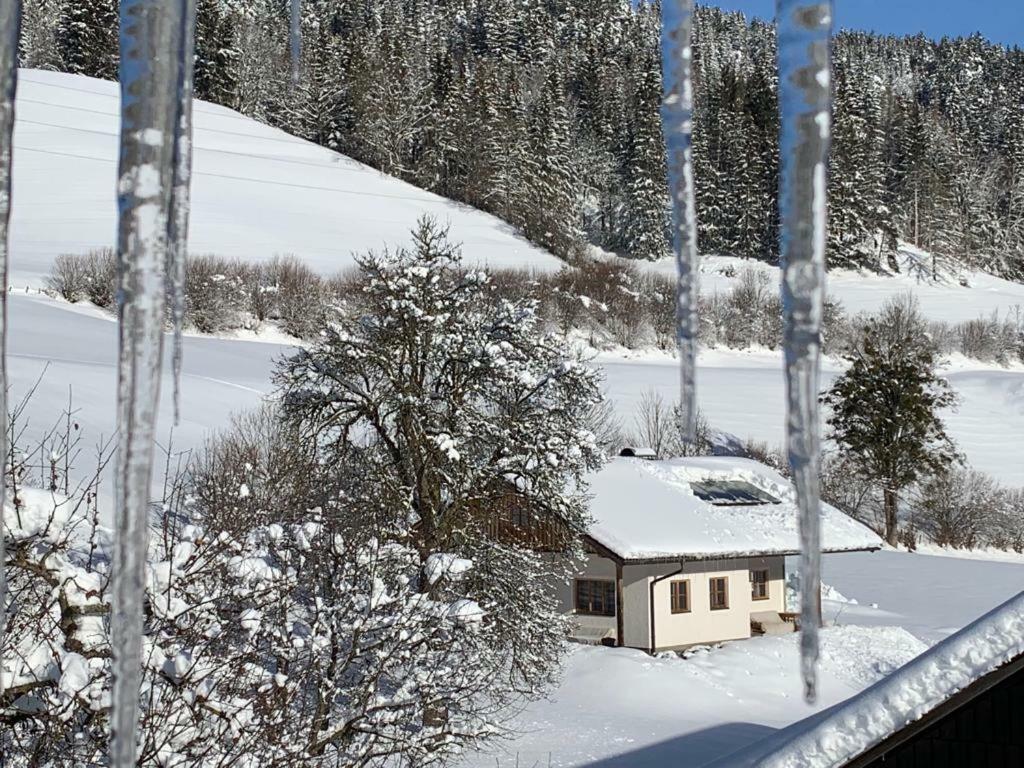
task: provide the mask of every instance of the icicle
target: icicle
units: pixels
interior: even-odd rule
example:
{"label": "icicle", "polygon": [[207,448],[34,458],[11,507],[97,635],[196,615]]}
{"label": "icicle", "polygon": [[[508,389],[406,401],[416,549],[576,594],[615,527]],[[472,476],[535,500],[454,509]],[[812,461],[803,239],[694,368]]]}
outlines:
{"label": "icicle", "polygon": [[290,47],[291,73],[293,85],[298,86],[300,77],[301,39],[301,0],[290,0]]}
{"label": "icicle", "polygon": [[801,561],[801,663],[805,697],[810,703],[816,699],[820,594],[819,416],[818,411],[821,321],[824,292],[824,260],[826,217],[826,165],[830,140],[830,44],[832,3],[803,0],[778,0],[778,36],[780,132],[780,212],[785,361],[787,388],[787,448],[798,499],[800,519]]}
{"label": "icicle", "polygon": [[196,0],[183,0],[180,64],[178,93],[179,103],[178,129],[175,137],[174,174],[168,235],[168,256],[167,273],[171,281],[173,340],[172,364],[174,388],[173,397],[175,426],[180,423],[180,388],[183,356],[182,333],[185,305],[184,289],[190,205],[190,183],[192,171],[193,139],[192,112]]}
{"label": "icicle", "polygon": [[[3,517],[6,498],[7,432],[7,377],[6,354],[8,276],[8,234],[11,192],[12,146],[17,75],[17,63],[21,16],[20,0],[0,0],[0,282],[1,293],[0,298],[0,643],[7,623],[6,615],[7,597],[5,570],[5,543],[3,535]],[[0,655],[0,696],[4,689],[3,659]]]}
{"label": "icicle", "polygon": [[144,565],[148,543],[147,514],[161,373],[169,212],[174,172],[174,136],[178,126],[178,100],[183,0],[120,0],[120,41],[121,123],[118,191],[119,224],[118,243],[119,294],[118,446],[115,471],[116,533],[112,579],[113,708],[110,765],[116,768],[135,766],[143,621]]}
{"label": "icicle", "polygon": [[698,263],[695,198],[692,151],[692,26],[693,0],[665,0],[662,7],[662,51],[664,94],[662,113],[667,153],[668,174],[673,207],[673,242],[677,266],[677,341],[679,349],[681,372],[681,429],[684,439],[693,442],[696,432],[697,411],[695,378],[698,326]]}

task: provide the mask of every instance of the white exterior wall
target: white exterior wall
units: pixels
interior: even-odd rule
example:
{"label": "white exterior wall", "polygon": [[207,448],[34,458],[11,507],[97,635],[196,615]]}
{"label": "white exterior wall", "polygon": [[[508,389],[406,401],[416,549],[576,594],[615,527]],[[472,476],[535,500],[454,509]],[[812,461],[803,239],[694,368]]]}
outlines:
{"label": "white exterior wall", "polygon": [[[655,635],[658,650],[750,637],[750,614],[762,611],[784,611],[784,556],[685,562],[682,573],[657,582],[654,587]],[[678,571],[679,563],[625,565],[623,570],[624,646],[650,649],[650,587],[653,579]],[[615,566],[610,559],[590,554],[579,577],[615,580]],[[678,579],[688,579],[690,592],[690,612],[676,614],[671,613],[671,582]],[[728,577],[729,608],[720,610],[710,610],[710,578]],[[762,568],[769,569],[769,596],[767,600],[752,600],[749,570]],[[577,619],[581,625],[616,629],[615,617],[581,616]],[[567,612],[574,613],[574,593],[572,584],[559,587],[559,599]]]}

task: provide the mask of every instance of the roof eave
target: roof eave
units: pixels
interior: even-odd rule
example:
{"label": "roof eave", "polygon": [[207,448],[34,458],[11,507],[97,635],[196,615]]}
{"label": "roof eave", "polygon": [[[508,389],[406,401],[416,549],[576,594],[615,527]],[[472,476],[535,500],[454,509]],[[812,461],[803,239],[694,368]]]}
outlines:
{"label": "roof eave", "polygon": [[[594,547],[599,553],[616,561],[631,565],[674,563],[684,560],[688,562],[695,562],[758,557],[781,556],[793,556],[801,554],[799,549],[781,550],[753,550],[709,553],[705,552],[685,552],[667,553],[656,556],[647,556],[633,557],[621,554],[611,547],[588,534],[583,538]],[[822,548],[822,554],[831,554],[878,551],[883,547],[880,543],[876,546],[830,548]]]}

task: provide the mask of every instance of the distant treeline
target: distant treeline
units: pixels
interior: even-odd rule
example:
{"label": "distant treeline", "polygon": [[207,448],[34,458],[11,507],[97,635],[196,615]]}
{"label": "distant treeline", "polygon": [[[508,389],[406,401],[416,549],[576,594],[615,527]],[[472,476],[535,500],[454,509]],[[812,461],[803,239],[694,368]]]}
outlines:
{"label": "distant treeline", "polygon": [[[660,103],[659,6],[628,0],[314,0],[303,2],[303,60],[298,87],[289,80],[286,3],[281,0],[198,0],[196,94],[331,148],[425,188],[492,212],[522,230],[531,240],[570,260],[588,243],[634,258],[656,258],[667,253],[669,229]],[[988,43],[979,36],[939,41],[844,32],[834,40],[835,142],[830,171],[830,264],[874,267],[894,264],[895,241],[902,238],[962,264],[1024,279],[1024,52]],[[713,8],[700,8],[696,20],[695,156],[701,250],[776,261],[778,149],[774,27]],[[112,0],[27,0],[22,49],[23,64],[108,78],[116,77],[116,2]]]}

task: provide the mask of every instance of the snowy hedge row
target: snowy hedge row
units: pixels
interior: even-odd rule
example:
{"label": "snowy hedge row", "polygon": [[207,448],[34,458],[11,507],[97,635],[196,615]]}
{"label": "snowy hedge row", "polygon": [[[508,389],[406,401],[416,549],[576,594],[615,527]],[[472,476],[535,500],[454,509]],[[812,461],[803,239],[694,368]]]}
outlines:
{"label": "snowy hedge row", "polygon": [[[632,349],[652,347],[668,350],[675,348],[675,286],[672,278],[642,272],[630,263],[598,261],[548,274],[509,270],[491,272],[496,298],[536,300],[539,315],[549,328],[566,333],[583,333],[597,348],[617,345]],[[358,307],[363,286],[352,272],[324,279],[293,257],[279,257],[260,265],[205,255],[189,258],[186,279],[186,324],[201,332],[214,333],[243,329],[257,329],[269,321],[296,338],[315,339],[332,314]],[[737,286],[729,293],[703,294],[700,303],[700,342],[704,347],[748,348],[754,346],[777,350],[781,344],[781,306],[777,289],[766,274],[753,269],[739,272]],[[992,317],[957,323],[930,321],[928,330],[940,354],[958,353],[970,358],[1004,365],[1024,359],[1024,317]],[[113,251],[106,249],[82,255],[65,254],[57,257],[47,283],[51,291],[69,301],[88,301],[104,309],[113,307],[116,275]],[[827,301],[824,338],[826,352],[840,353],[852,344],[867,317],[846,315],[837,301]]]}

